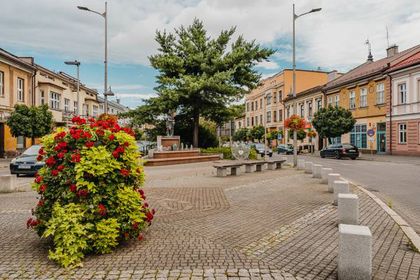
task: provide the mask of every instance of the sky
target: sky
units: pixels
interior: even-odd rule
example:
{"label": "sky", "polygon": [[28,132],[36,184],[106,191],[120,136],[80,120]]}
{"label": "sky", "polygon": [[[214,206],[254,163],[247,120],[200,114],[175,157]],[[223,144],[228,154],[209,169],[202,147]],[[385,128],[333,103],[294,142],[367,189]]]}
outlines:
{"label": "sky", "polygon": [[[220,32],[233,26],[237,27],[236,36],[242,35],[248,40],[255,40],[263,46],[273,48],[277,51],[270,59],[259,64],[256,68],[264,78],[292,66],[292,1],[286,0],[108,0],[109,84],[123,104],[133,108],[141,104],[143,99],[154,96],[155,78],[157,73],[150,65],[148,57],[157,53],[157,44],[154,39],[156,30],[166,30],[170,32],[182,25],[187,26],[196,18],[202,20],[210,36],[217,36]],[[336,70],[344,72],[366,61],[368,50],[365,43],[368,38],[371,43],[374,60],[385,57],[388,44],[386,28],[388,31],[389,44],[398,44],[400,51],[420,43],[420,0],[296,0],[296,13],[300,14],[319,7],[322,11],[298,18],[296,22],[296,56],[298,68],[307,69]],[[104,0],[0,0],[0,47],[19,56],[33,56],[36,63],[55,71],[63,71],[75,76],[76,68],[64,64],[64,60],[81,60],[80,76],[82,83],[103,93],[104,65],[104,19],[98,15],[76,9],[80,5],[100,12],[104,10]]]}

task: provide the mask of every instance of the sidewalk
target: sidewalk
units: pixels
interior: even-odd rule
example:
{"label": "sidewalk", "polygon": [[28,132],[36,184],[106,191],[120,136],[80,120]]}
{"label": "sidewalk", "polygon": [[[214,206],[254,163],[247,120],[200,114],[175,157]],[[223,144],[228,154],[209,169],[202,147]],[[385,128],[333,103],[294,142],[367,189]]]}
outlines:
{"label": "sidewalk", "polygon": [[[152,207],[158,208],[156,220],[142,242],[131,242],[120,247],[112,254],[86,257],[83,268],[68,272],[47,259],[47,244],[39,240],[35,233],[25,229],[25,222],[35,202],[36,194],[29,192],[0,195],[0,222],[2,234],[0,241],[0,279],[137,279],[336,279],[338,232],[336,223],[337,208],[331,205],[332,195],[326,191],[326,187],[310,176],[290,168],[223,178],[215,177],[210,163],[195,164],[146,168],[147,180],[145,191]],[[420,255],[410,249],[408,240],[396,223],[375,202],[362,192],[354,188],[360,199],[361,224],[369,226],[373,235],[373,265],[374,279],[419,279]]]}

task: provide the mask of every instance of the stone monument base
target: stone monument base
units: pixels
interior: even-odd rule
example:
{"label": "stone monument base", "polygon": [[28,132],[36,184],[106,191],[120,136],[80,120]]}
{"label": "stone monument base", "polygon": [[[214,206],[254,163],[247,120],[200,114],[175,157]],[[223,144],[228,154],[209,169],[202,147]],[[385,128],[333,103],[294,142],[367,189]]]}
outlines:
{"label": "stone monument base", "polygon": [[177,149],[180,149],[180,136],[157,136],[157,148],[165,151],[169,151],[173,150],[173,146],[176,145]]}

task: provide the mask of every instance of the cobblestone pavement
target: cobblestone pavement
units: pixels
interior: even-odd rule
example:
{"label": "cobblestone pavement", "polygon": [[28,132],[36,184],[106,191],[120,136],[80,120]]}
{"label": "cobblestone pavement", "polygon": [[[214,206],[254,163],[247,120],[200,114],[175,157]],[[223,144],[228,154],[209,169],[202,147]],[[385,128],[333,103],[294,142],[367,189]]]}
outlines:
{"label": "cobblestone pavement", "polygon": [[[0,279],[336,279],[338,232],[336,221],[336,207],[331,205],[332,195],[326,192],[326,186],[298,171],[288,168],[276,171],[265,171],[261,173],[243,174],[236,177],[217,178],[209,163],[168,166],[146,168],[147,179],[145,190],[151,205],[158,210],[155,221],[143,241],[135,241],[124,244],[110,254],[98,256],[89,256],[85,259],[83,268],[72,270],[63,269],[47,259],[49,244],[41,239],[32,231],[26,230],[25,222],[35,201],[36,193],[24,192],[0,195]],[[420,279],[420,255],[411,250],[407,239],[391,218],[365,194],[354,189],[360,198],[361,222],[370,227],[374,238],[373,249],[373,267],[375,279]]]}

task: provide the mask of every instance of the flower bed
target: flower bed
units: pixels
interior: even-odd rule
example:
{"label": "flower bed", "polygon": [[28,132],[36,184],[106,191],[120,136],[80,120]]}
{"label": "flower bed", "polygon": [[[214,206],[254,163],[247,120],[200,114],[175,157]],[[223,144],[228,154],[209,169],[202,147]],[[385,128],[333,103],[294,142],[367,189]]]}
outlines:
{"label": "flower bed", "polygon": [[72,119],[74,125],[69,128],[58,128],[55,133],[45,136],[42,140],[43,147],[39,153],[38,160],[45,160],[45,165],[39,172],[32,187],[39,193],[39,201],[33,212],[34,218],[30,218],[27,223],[28,228],[33,228],[42,238],[51,238],[53,245],[48,257],[65,267],[79,266],[85,254],[90,253],[108,253],[121,242],[127,240],[135,238],[141,240],[144,232],[151,223],[154,213],[147,204],[144,193],[140,188],[144,181],[144,175],[138,150],[132,131],[128,128],[121,128],[115,119],[106,115],[98,120],[91,119],[87,121],[77,116]]}

